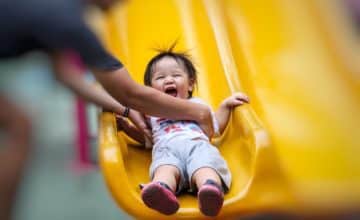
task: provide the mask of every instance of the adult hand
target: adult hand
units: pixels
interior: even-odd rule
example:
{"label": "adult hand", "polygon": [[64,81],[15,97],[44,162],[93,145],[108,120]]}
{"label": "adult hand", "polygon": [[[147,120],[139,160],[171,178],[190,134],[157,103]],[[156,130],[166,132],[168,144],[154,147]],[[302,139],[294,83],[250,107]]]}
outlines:
{"label": "adult hand", "polygon": [[205,134],[210,138],[214,135],[213,121],[212,116],[211,109],[204,105],[202,106],[204,106],[200,112],[200,116],[198,120],[197,121],[199,125]]}
{"label": "adult hand", "polygon": [[129,118],[134,125],[138,128],[140,132],[144,134],[145,136],[151,140],[152,138],[152,133],[148,125],[144,116],[144,115],[139,112],[135,110],[131,109],[129,113]]}

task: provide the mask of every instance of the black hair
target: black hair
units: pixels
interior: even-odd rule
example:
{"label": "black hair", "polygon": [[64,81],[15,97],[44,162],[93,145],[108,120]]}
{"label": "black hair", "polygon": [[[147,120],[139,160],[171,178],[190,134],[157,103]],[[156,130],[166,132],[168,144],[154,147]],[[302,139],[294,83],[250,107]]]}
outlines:
{"label": "black hair", "polygon": [[[194,86],[196,86],[197,82],[197,71],[191,60],[191,59],[190,55],[186,52],[174,52],[174,48],[177,44],[175,42],[171,47],[165,50],[161,50],[157,49],[159,53],[150,60],[146,67],[144,77],[144,84],[148,86],[151,86],[151,79],[154,68],[154,67],[158,61],[165,57],[169,57],[174,59],[178,64],[182,65],[185,69],[185,71],[188,75],[189,79],[193,81]],[[193,91],[189,91],[189,97],[193,97],[192,96]]]}

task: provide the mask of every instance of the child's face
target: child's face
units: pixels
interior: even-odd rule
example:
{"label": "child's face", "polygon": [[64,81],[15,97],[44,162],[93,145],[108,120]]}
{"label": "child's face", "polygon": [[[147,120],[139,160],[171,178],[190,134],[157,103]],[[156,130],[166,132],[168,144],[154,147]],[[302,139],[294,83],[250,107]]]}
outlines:
{"label": "child's face", "polygon": [[167,94],[178,98],[187,99],[189,96],[189,91],[193,91],[193,80],[191,80],[186,72],[184,72],[184,67],[180,64],[173,58],[169,57],[164,57],[155,64],[153,74],[152,72],[151,85],[152,87]]}

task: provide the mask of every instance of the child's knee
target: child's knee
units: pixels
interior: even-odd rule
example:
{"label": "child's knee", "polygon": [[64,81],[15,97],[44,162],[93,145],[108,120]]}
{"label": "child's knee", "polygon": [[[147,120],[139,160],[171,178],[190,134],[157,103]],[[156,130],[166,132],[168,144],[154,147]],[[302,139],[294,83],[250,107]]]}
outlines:
{"label": "child's knee", "polygon": [[156,167],[155,174],[156,175],[162,174],[165,175],[174,175],[174,176],[177,180],[180,176],[180,171],[177,166],[171,165],[162,165],[157,168]]}
{"label": "child's knee", "polygon": [[198,185],[202,185],[206,180],[210,179],[215,181],[220,184],[221,182],[220,177],[216,171],[212,168],[208,167],[201,167],[194,172],[192,176],[192,182],[197,184]]}

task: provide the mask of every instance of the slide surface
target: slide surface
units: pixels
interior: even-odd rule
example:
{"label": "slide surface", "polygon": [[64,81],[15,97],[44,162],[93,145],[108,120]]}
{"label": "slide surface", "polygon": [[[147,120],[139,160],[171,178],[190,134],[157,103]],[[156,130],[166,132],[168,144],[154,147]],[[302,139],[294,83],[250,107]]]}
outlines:
{"label": "slide surface", "polygon": [[[196,95],[207,101],[215,109],[231,92],[242,91],[251,97],[251,104],[237,108],[233,114],[225,135],[220,139],[214,141],[229,164],[233,177],[233,184],[218,219],[223,219],[250,213],[274,212],[287,213],[326,213],[356,210],[360,203],[360,116],[360,75],[354,51],[358,44],[354,43],[343,13],[333,0],[324,5],[322,1],[282,0],[275,1],[205,0],[134,0],[126,7],[117,7],[102,19],[99,31],[109,49],[122,60],[134,79],[141,84],[146,64],[156,53],[155,49],[165,49],[177,41],[176,49],[190,53],[199,72],[198,79],[199,83]],[[149,181],[148,172],[152,152],[133,146],[134,142],[116,130],[114,115],[104,112],[100,118],[100,158],[102,170],[108,187],[116,203],[129,214],[139,219],[169,219],[180,218],[199,219],[203,218],[198,209],[196,198],[190,195],[180,196],[180,210],[175,216],[165,217],[145,207],[142,202],[138,185]],[[338,16],[337,25],[330,14]],[[350,44],[354,50],[346,50]]]}

